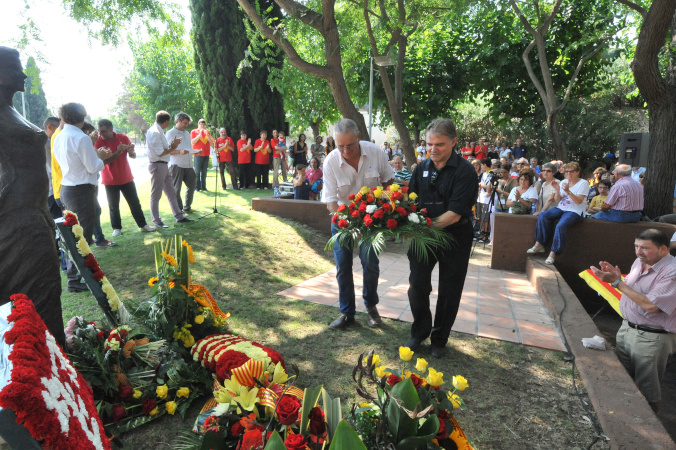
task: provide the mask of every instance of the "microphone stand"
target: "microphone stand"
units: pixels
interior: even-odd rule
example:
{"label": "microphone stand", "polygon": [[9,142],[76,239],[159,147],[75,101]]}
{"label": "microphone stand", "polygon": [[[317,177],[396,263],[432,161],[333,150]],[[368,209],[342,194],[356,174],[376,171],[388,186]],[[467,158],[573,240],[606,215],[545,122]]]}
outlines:
{"label": "microphone stand", "polygon": [[[198,218],[198,220],[208,217],[212,215],[219,215],[226,218],[231,219],[231,217],[225,214],[218,211],[217,206],[217,200],[219,197],[218,187],[219,183],[220,168],[220,164],[219,165],[218,172],[215,177],[214,198],[214,203],[213,207],[212,212],[206,214]],[[214,151],[216,151],[217,161],[219,164],[220,162],[220,155],[215,144],[214,146]],[[211,130],[217,130],[213,125],[207,125],[213,129]]]}

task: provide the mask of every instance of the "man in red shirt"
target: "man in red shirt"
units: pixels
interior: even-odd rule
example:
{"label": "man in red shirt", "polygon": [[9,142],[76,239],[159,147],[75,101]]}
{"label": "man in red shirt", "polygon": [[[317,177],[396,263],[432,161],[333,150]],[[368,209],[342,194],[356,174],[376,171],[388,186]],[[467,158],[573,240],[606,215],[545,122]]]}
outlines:
{"label": "man in red shirt", "polygon": [[474,150],[474,155],[476,159],[481,160],[485,159],[487,157],[488,149],[484,142],[484,138],[479,140],[479,145],[476,146]]}
{"label": "man in red shirt", "polygon": [[285,182],[287,178],[286,157],[286,147],[284,135],[284,132],[278,132],[277,130],[273,130],[273,137],[270,142],[273,150],[273,187],[279,187],[279,173],[281,172],[283,181]]}
{"label": "man in red shirt", "polygon": [[474,142],[466,142],[466,146],[461,149],[461,153],[464,159],[468,159],[469,157],[474,155]]}
{"label": "man in red shirt", "polygon": [[270,189],[268,176],[270,160],[271,147],[270,142],[267,138],[267,132],[264,130],[260,132],[260,139],[256,140],[254,145],[255,159],[255,180],[257,189]]}
{"label": "man in red shirt", "polygon": [[203,118],[198,121],[198,128],[191,131],[191,140],[192,148],[196,150],[201,150],[201,153],[194,154],[194,167],[196,175],[196,191],[207,191],[206,184],[207,171],[211,145],[213,145],[215,141],[206,128],[206,122]]}
{"label": "man in red shirt", "polygon": [[220,128],[219,133],[220,137],[216,139],[216,144],[215,146],[218,153],[219,169],[223,191],[227,189],[224,172],[226,166],[228,167],[228,171],[231,179],[232,186],[234,190],[239,190],[237,182],[237,177],[233,161],[232,153],[234,149],[234,142],[227,134],[226,128]]}
{"label": "man in red shirt", "polygon": [[157,230],[154,226],[148,225],[141,206],[127,157],[136,158],[134,146],[126,135],[114,132],[112,122],[106,118],[98,121],[99,136],[94,146],[96,148],[109,148],[112,153],[110,161],[101,172],[101,180],[106,190],[110,213],[110,220],[113,231],[113,236],[120,236],[122,227],[119,205],[121,192],[125,197],[133,217],[141,231],[149,232]]}
{"label": "man in red shirt", "polygon": [[239,175],[240,185],[240,189],[249,189],[251,182],[251,152],[253,148],[251,144],[251,139],[246,137],[248,136],[244,130],[240,130],[240,138],[237,143],[238,164],[240,171]]}

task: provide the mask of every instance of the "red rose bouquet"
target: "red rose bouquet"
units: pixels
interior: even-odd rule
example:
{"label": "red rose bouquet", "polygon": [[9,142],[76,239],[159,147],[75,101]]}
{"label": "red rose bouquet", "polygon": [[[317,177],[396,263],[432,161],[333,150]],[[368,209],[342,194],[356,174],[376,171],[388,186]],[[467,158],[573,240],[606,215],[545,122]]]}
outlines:
{"label": "red rose bouquet", "polygon": [[363,187],[358,193],[347,196],[351,203],[341,205],[333,216],[332,221],[337,230],[325,247],[330,250],[338,245],[352,247],[365,244],[377,257],[384,249],[387,237],[409,239],[411,248],[419,259],[426,260],[429,254],[437,248],[448,248],[451,243],[450,235],[437,228],[432,227],[432,221],[427,215],[426,209],[418,209],[416,193],[408,194],[408,187],[393,184],[384,189],[383,187],[371,188]]}

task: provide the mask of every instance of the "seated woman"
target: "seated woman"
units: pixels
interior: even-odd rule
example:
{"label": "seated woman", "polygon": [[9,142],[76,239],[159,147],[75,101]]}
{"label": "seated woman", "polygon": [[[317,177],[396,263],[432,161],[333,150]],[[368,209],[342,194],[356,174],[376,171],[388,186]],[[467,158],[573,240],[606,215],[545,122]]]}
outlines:
{"label": "seated woman", "polygon": [[301,200],[309,200],[310,188],[311,187],[309,181],[306,177],[306,165],[299,164],[295,166],[296,171],[296,175],[293,180],[294,190],[294,199]]}
{"label": "seated woman", "polygon": [[323,172],[320,168],[320,163],[319,159],[315,155],[310,161],[310,169],[306,171],[305,176],[309,182],[311,189],[309,194],[309,198],[315,200],[318,198],[318,193],[321,189],[323,174]]}
{"label": "seated woman", "polygon": [[524,168],[519,173],[518,186],[513,188],[507,200],[506,205],[509,209],[509,214],[530,214],[532,209],[533,201],[537,201],[538,195],[537,191],[533,185],[533,171],[529,168]]}
{"label": "seated woman", "polygon": [[601,208],[605,202],[612,184],[609,180],[600,180],[597,187],[599,194],[593,197],[587,209],[587,213],[591,215],[595,214],[601,211]]}
{"label": "seated woman", "polygon": [[558,206],[558,202],[555,200],[556,194],[560,187],[558,180],[554,176],[557,170],[556,165],[549,163],[545,163],[542,168],[541,175],[543,181],[539,192],[537,208],[535,215]]}
{"label": "seated woman", "polygon": [[[556,256],[562,253],[566,238],[568,229],[575,224],[582,221],[584,212],[586,208],[586,198],[589,187],[588,181],[580,178],[580,165],[576,162],[572,162],[565,165],[565,175],[566,179],[561,182],[559,191],[556,193],[555,200],[559,202],[558,206],[539,214],[535,234],[535,245],[526,252],[530,254],[545,252],[544,244],[549,241],[553,233],[553,241],[550,254],[544,263],[553,264]],[[556,225],[556,219],[560,219]]]}

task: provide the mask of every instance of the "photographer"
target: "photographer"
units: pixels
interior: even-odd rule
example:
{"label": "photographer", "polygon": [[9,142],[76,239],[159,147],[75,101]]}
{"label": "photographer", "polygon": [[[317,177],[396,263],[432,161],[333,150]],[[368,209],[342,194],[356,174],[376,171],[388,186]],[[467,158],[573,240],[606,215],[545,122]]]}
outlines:
{"label": "photographer", "polygon": [[477,214],[478,218],[481,222],[481,231],[478,237],[481,243],[488,238],[490,211],[487,211],[493,188],[491,181],[494,173],[491,167],[491,159],[485,158],[480,161],[481,169],[481,175],[479,183],[479,193],[477,203]]}

